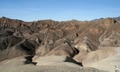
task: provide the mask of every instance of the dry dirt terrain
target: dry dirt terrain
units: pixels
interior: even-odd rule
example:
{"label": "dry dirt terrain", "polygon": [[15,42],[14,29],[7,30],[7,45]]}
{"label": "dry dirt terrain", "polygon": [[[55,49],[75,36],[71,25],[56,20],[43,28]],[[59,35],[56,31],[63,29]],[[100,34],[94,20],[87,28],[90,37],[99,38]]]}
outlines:
{"label": "dry dirt terrain", "polygon": [[6,18],[7,17],[4,17],[0,18],[0,72],[115,72],[116,70],[120,71],[120,23],[119,19],[113,18],[105,18],[97,20],[89,21],[76,21],[78,20],[63,21],[43,20],[36,21],[30,22],[26,22],[21,20]]}

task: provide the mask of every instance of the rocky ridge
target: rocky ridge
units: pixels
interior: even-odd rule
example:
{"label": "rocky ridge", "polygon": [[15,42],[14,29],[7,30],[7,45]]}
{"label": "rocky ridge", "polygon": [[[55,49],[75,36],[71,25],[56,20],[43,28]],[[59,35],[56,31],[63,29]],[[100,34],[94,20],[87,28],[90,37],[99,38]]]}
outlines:
{"label": "rocky ridge", "polygon": [[49,56],[54,56],[52,55],[59,56],[66,56],[74,60],[79,63],[82,63],[84,67],[92,67],[88,65],[93,64],[98,61],[100,61],[109,57],[113,56],[119,56],[119,52],[116,52],[116,49],[119,50],[120,42],[120,22],[112,18],[107,18],[95,21],[79,21],[75,20],[65,21],[58,22],[60,21],[46,20],[42,20],[30,22],[25,22],[21,20],[10,19],[5,17],[1,17],[3,18],[0,18],[0,60],[1,62],[8,59],[19,57],[19,56],[30,55],[31,57],[29,60],[32,62],[34,62],[34,60],[37,60],[36,63],[39,62],[39,58],[43,58]]}

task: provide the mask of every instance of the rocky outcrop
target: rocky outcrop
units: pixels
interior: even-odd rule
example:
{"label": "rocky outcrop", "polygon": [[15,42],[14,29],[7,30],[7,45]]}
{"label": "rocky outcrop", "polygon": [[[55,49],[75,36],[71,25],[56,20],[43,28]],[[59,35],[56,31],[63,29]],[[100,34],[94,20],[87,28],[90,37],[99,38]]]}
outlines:
{"label": "rocky outcrop", "polygon": [[107,48],[106,50],[106,47],[119,47],[120,45],[120,23],[119,21],[112,18],[108,18],[92,21],[76,21],[78,20],[62,21],[61,22],[50,20],[42,20],[31,22],[25,22],[20,20],[10,19],[5,17],[1,17],[3,18],[0,18],[0,61],[26,55],[29,55],[33,57],[41,57],[54,55],[61,56],[66,56],[74,59],[78,62],[87,62],[94,61],[93,58],[98,61],[99,61],[108,57],[113,53],[111,49]]}
{"label": "rocky outcrop", "polygon": [[[27,51],[27,53],[31,55],[38,54],[36,55],[40,54],[40,56],[56,54],[60,55],[60,52],[62,56],[62,52],[68,56],[72,57],[78,53],[78,49],[79,51],[80,52],[88,52],[97,50],[100,47],[109,47],[107,46],[118,47],[119,45],[119,29],[120,23],[115,20],[111,18],[102,19],[98,21],[89,22],[87,21],[84,22],[75,20],[59,22],[51,20],[42,20],[34,22],[26,22],[19,20],[10,19],[5,17],[1,17],[3,18],[0,18],[0,46],[1,44],[0,49],[1,51],[14,47],[18,46],[22,48],[23,50]],[[58,50],[59,52],[56,51]]]}

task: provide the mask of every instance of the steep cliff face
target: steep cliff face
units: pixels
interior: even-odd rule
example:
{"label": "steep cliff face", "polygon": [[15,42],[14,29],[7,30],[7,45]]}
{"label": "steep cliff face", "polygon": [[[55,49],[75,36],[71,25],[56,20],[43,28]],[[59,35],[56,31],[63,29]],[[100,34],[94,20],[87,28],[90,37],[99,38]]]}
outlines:
{"label": "steep cliff face", "polygon": [[7,59],[16,57],[24,55],[29,55],[33,56],[37,55],[37,56],[56,55],[63,55],[68,56],[72,58],[73,57],[79,53],[83,53],[86,52],[88,53],[92,51],[95,51],[103,47],[119,47],[120,45],[120,22],[112,18],[107,18],[96,21],[76,21],[76,20],[57,22],[59,21],[47,20],[42,20],[31,22],[26,22],[19,20],[10,19],[5,17],[1,17],[3,18],[0,18],[0,59],[1,61]]}

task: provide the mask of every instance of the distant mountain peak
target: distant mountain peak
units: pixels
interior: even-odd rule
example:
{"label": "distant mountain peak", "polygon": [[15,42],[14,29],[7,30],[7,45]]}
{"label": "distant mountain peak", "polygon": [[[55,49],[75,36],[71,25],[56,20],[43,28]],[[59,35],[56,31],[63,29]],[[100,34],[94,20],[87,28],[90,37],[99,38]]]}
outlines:
{"label": "distant mountain peak", "polygon": [[120,21],[120,16],[116,17],[113,18]]}

